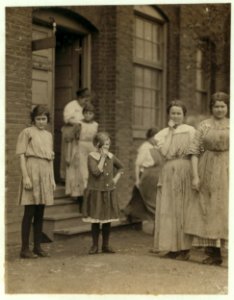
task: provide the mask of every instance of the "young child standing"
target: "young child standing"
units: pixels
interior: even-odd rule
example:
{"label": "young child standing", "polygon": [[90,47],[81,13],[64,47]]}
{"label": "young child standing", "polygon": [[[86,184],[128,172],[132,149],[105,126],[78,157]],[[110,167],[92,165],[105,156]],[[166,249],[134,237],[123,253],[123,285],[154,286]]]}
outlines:
{"label": "young child standing", "polygon": [[[24,129],[19,135],[16,150],[16,154],[20,156],[20,167],[22,175],[22,181],[20,187],[19,204],[24,206],[24,215],[22,221],[21,235],[22,241],[22,245],[20,255],[21,258],[37,258],[38,256],[45,257],[50,255],[40,247],[42,234],[43,218],[45,205],[52,205],[54,201],[53,192],[56,186],[54,178],[53,163],[54,156],[53,147],[53,141],[51,133],[45,129],[50,117],[49,113],[46,107],[39,105],[32,110],[31,116],[32,126]],[[29,246],[29,238],[32,221],[33,219],[34,245],[33,251],[30,251]]]}
{"label": "young child standing", "polygon": [[[115,191],[116,185],[118,181],[123,173],[123,166],[119,159],[109,151],[111,140],[107,132],[98,132],[93,140],[93,143],[96,148],[96,151],[91,152],[88,157],[88,168],[89,172],[88,183],[84,198],[83,213],[84,217],[82,221],[91,223],[91,231],[93,244],[88,254],[94,254],[98,253],[98,247],[100,224],[102,224],[102,253],[116,253],[109,245],[109,241],[111,222],[119,220],[119,206],[116,198]],[[115,167],[118,171],[114,174]]]}
{"label": "young child standing", "polygon": [[[96,149],[93,145],[93,139],[96,134],[98,130],[98,123],[94,121],[94,107],[91,103],[87,103],[84,107],[82,112],[84,117],[78,124],[79,128],[76,128],[72,138],[67,140],[67,147],[66,161],[70,167],[66,177],[66,194],[69,194],[73,197],[77,197],[80,209],[80,213],[82,208],[84,190],[85,190],[87,186],[88,176],[88,154]],[[77,143],[77,147],[72,147],[72,143]]]}

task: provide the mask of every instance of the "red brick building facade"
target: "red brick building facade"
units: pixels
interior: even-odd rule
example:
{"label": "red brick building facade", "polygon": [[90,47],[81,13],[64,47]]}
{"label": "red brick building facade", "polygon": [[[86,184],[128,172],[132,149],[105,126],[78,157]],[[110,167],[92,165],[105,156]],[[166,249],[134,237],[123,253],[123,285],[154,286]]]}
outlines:
{"label": "red brick building facade", "polygon": [[[121,208],[128,202],[134,179],[134,162],[137,148],[144,138],[145,131],[152,126],[164,127],[166,123],[166,105],[171,99],[180,98],[188,105],[188,114],[207,114],[210,94],[217,90],[229,92],[230,24],[230,4],[218,5],[171,5],[149,6],[88,6],[32,8],[26,7],[6,8],[6,201],[6,235],[8,244],[19,242],[22,208],[17,205],[17,196],[20,179],[19,161],[15,154],[15,149],[18,133],[30,123],[29,114],[33,104],[46,104],[50,107],[52,119],[50,128],[54,134],[56,158],[55,163],[56,177],[59,181],[59,165],[62,118],[62,110],[65,104],[74,98],[78,87],[87,86],[95,93],[96,118],[101,128],[108,131],[112,138],[112,149],[125,165],[125,178],[121,180],[118,193]],[[32,41],[53,36],[53,19],[56,23],[56,48],[32,51]]]}

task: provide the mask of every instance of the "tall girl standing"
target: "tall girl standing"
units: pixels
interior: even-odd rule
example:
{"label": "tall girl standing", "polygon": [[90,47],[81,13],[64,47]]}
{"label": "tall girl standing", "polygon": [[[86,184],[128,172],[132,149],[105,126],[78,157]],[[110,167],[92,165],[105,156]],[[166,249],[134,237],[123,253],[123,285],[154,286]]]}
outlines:
{"label": "tall girl standing", "polygon": [[[40,245],[41,241],[43,224],[43,218],[45,205],[52,205],[54,201],[53,192],[56,186],[54,178],[53,163],[54,156],[53,147],[53,141],[51,133],[46,130],[47,123],[49,122],[50,117],[49,112],[46,107],[39,105],[32,110],[31,116],[32,126],[24,129],[19,135],[17,143],[16,152],[20,158],[20,168],[22,176],[22,181],[20,187],[19,204],[24,206],[24,215],[22,221],[21,235],[22,243],[20,255],[21,258],[35,258],[39,256],[45,257],[50,255],[42,249]],[[34,243],[33,252],[29,248],[29,238],[32,221],[33,220]]]}
{"label": "tall girl standing", "polygon": [[[87,189],[85,193],[83,211],[84,217],[83,222],[91,222],[91,231],[93,244],[88,254],[94,254],[98,253],[98,247],[100,227],[102,223],[102,252],[107,253],[112,253],[116,252],[109,246],[109,241],[111,222],[119,220],[119,207],[115,193],[116,185],[123,173],[123,165],[116,156],[109,151],[111,141],[107,132],[100,132],[93,138],[93,143],[96,148],[96,151],[91,152],[88,157],[88,165],[89,173]],[[115,175],[114,173],[114,169],[118,169]]]}

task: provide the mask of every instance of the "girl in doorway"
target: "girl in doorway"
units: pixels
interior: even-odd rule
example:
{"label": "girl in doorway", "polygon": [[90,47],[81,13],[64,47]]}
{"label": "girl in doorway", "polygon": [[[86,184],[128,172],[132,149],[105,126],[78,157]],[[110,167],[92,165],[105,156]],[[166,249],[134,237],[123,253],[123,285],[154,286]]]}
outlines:
{"label": "girl in doorway", "polygon": [[[43,219],[45,205],[52,205],[54,201],[53,192],[56,186],[54,178],[53,163],[54,156],[53,147],[53,141],[51,133],[45,129],[50,118],[49,113],[46,107],[39,105],[32,110],[31,116],[32,126],[23,130],[18,137],[16,152],[20,157],[20,167],[22,175],[22,181],[20,187],[19,205],[24,205],[24,214],[22,222],[22,233],[21,231],[22,245],[20,255],[21,258],[37,258],[38,256],[45,257],[50,255],[41,248],[40,244],[42,235]],[[33,219],[34,245],[33,251],[30,251],[29,246],[29,238],[32,221]]]}
{"label": "girl in doorway", "polygon": [[[67,172],[66,185],[66,193],[72,196],[77,198],[79,205],[80,211],[81,213],[82,207],[84,190],[85,190],[87,186],[88,176],[88,154],[95,150],[93,143],[93,139],[96,134],[98,130],[98,123],[94,121],[94,107],[91,103],[87,103],[84,107],[82,112],[84,117],[78,124],[79,128],[74,131],[74,135],[71,140],[67,140],[67,150],[66,161],[70,168],[71,172]],[[71,144],[75,142],[78,144],[77,147],[72,147]]]}
{"label": "girl in doorway", "polygon": [[[96,148],[96,151],[91,152],[88,157],[88,165],[89,173],[87,189],[85,193],[83,211],[84,216],[83,221],[91,223],[91,228],[93,244],[88,254],[94,254],[98,253],[98,245],[100,226],[102,223],[102,253],[116,253],[109,245],[109,241],[111,222],[119,220],[119,206],[115,194],[116,185],[123,173],[123,166],[119,159],[109,151],[111,141],[107,132],[100,132],[93,138],[93,143]],[[118,169],[117,172],[114,176],[114,168]]]}

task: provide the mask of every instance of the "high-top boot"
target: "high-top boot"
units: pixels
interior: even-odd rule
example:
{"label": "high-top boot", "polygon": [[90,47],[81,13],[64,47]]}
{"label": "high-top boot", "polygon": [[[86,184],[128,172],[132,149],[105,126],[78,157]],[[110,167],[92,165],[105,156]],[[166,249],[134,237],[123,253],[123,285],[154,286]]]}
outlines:
{"label": "high-top boot", "polygon": [[22,220],[21,229],[21,239],[22,243],[20,255],[21,258],[37,258],[37,255],[30,251],[29,246],[29,240],[32,222],[32,221],[34,214],[34,206],[32,205],[26,205],[24,211],[24,215]]}
{"label": "high-top boot", "polygon": [[216,247],[208,247],[208,251],[206,251],[206,254],[209,256],[201,262],[204,264],[215,265],[221,265],[222,263],[222,259],[221,252],[220,248]]}
{"label": "high-top boot", "polygon": [[98,243],[99,239],[100,225],[99,223],[92,223],[91,227],[92,241],[93,243],[89,251],[89,254],[97,254],[98,252]]}
{"label": "high-top boot", "polygon": [[111,223],[104,223],[102,226],[102,237],[103,241],[102,246],[102,252],[105,253],[115,253],[115,252],[109,245],[109,239],[110,235]]}
{"label": "high-top boot", "polygon": [[43,223],[44,207],[46,206],[42,205],[36,205],[36,209],[35,211],[33,227],[34,235],[34,247],[33,252],[39,256],[42,257],[48,257],[49,255],[47,252],[42,249],[40,243],[41,245],[42,235]]}

